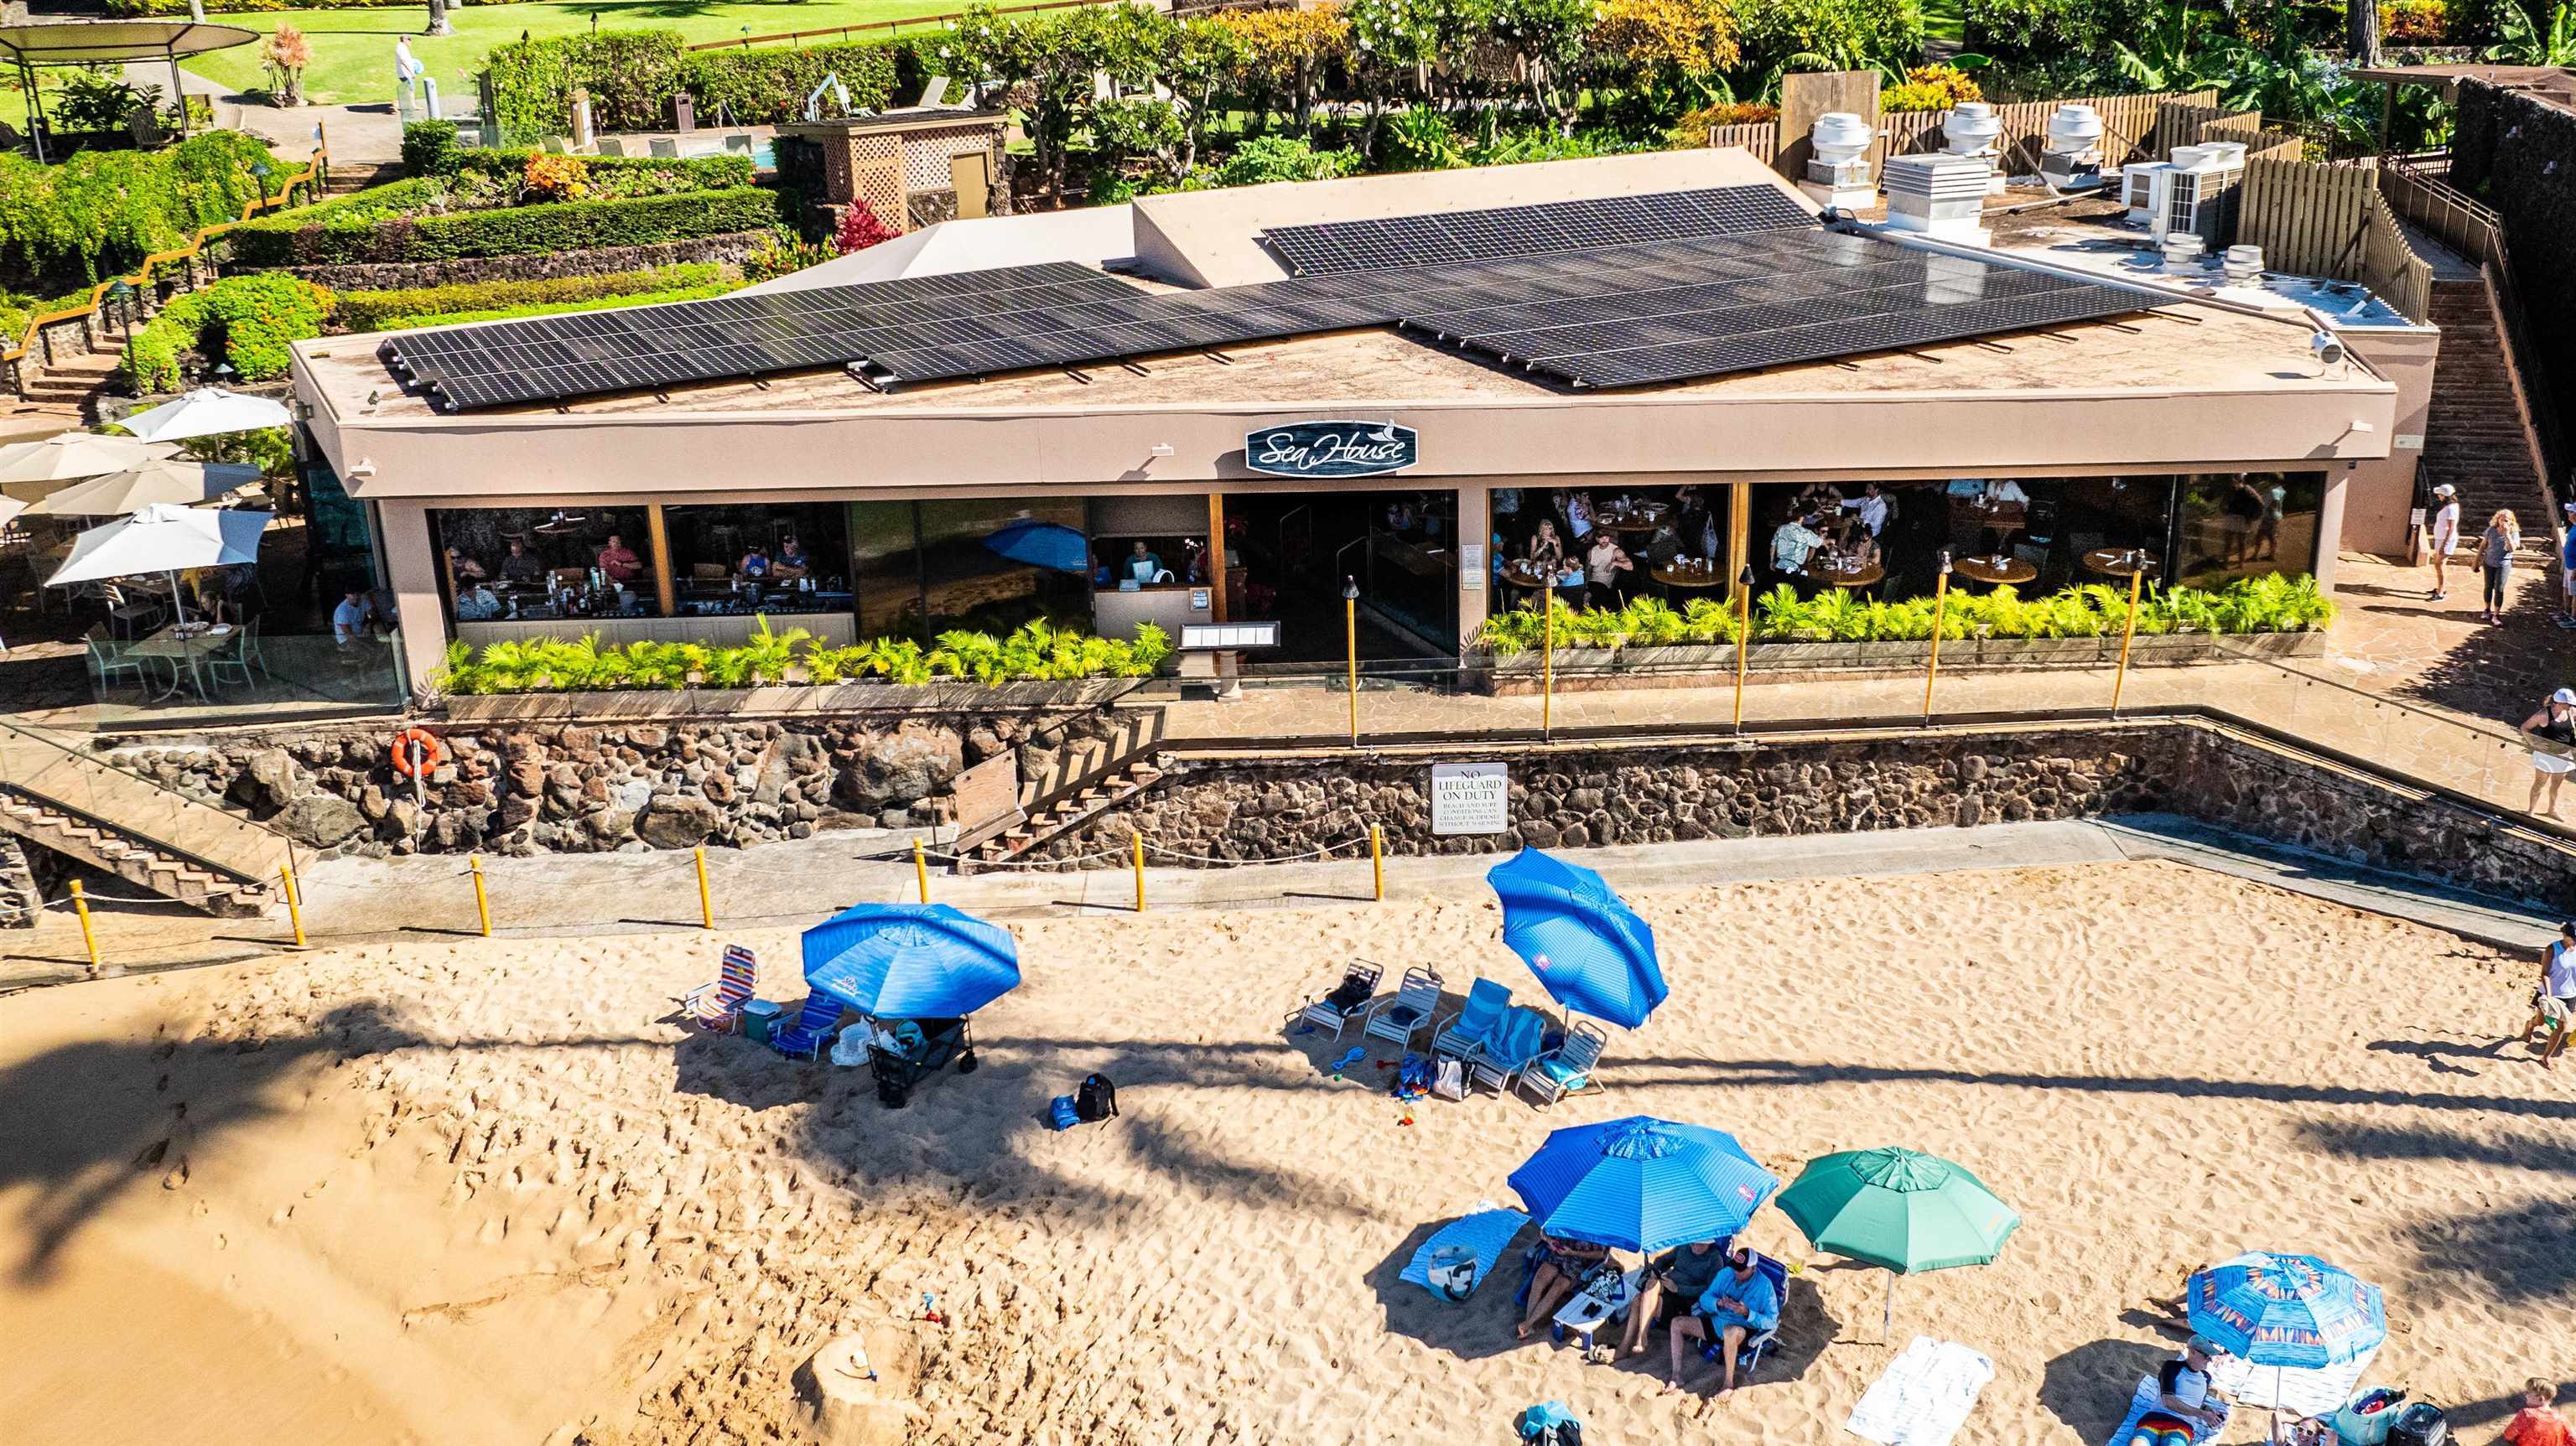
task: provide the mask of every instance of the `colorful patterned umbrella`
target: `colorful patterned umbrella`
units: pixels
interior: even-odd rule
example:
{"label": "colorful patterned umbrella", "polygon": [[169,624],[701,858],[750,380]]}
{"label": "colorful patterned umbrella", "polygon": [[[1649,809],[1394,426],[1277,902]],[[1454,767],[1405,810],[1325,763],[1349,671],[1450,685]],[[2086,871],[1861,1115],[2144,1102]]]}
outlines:
{"label": "colorful patterned umbrella", "polygon": [[2186,1289],[2187,1312],[2192,1328],[2228,1352],[2256,1364],[2311,1369],[2347,1361],[2378,1346],[2387,1335],[2382,1291],[2316,1257],[2250,1251],[2190,1276]]}

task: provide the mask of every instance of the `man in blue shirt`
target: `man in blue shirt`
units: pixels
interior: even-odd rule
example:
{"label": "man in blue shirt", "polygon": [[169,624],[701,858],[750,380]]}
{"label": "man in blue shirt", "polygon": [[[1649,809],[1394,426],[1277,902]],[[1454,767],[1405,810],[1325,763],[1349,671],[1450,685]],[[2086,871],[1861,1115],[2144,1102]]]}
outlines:
{"label": "man in blue shirt", "polygon": [[1670,1363],[1669,1386],[1681,1386],[1685,1341],[1717,1341],[1722,1352],[1723,1380],[1719,1395],[1734,1389],[1738,1353],[1746,1341],[1777,1326],[1779,1314],[1779,1295],[1767,1276],[1758,1269],[1758,1259],[1751,1250],[1739,1247],[1729,1255],[1730,1270],[1720,1273],[1696,1301],[1693,1315],[1674,1320],[1669,1332]]}

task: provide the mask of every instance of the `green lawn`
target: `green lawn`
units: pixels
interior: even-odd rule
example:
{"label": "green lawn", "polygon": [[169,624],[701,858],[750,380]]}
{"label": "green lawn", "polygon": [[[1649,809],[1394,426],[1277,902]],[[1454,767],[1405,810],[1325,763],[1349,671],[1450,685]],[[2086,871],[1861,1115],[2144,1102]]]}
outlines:
{"label": "green lawn", "polygon": [[[215,19],[265,33],[288,21],[307,33],[315,56],[305,76],[306,97],[315,104],[387,103],[393,95],[393,44],[398,35],[411,34],[413,51],[440,86],[443,101],[453,111],[474,94],[474,77],[487,50],[527,33],[542,38],[601,29],[675,29],[695,43],[954,13],[963,0],[750,0],[746,3],[691,3],[687,0],[532,0],[528,3],[472,5],[449,10],[457,34],[432,40],[419,35],[425,8],[318,10],[221,14]],[[246,45],[185,61],[187,68],[238,91],[265,87],[257,45]]]}
{"label": "green lawn", "polygon": [[1921,9],[1927,40],[1944,41],[1965,45],[1965,21],[1963,0],[1921,0]]}

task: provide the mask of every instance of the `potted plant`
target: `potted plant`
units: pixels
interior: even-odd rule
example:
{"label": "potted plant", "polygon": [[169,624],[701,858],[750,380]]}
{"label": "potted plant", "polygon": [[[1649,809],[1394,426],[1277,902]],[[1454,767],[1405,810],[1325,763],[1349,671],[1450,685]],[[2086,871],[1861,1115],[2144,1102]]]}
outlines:
{"label": "potted plant", "polygon": [[312,58],[309,41],[300,28],[289,22],[282,22],[261,44],[259,58],[268,78],[271,103],[280,108],[297,108],[304,104],[303,75]]}

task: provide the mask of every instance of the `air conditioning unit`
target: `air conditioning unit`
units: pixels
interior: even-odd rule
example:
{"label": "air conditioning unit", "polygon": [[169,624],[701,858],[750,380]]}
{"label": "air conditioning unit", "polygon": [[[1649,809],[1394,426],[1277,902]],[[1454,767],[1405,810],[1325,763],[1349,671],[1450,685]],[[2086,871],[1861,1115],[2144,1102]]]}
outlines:
{"label": "air conditioning unit", "polygon": [[2243,178],[2244,147],[2233,142],[2173,148],[2168,161],[2128,167],[2123,173],[2123,197],[2131,224],[2144,227],[2151,238],[2160,240],[2169,233],[2192,233],[2213,245],[2225,243],[2231,217],[2223,212],[2220,203]]}

